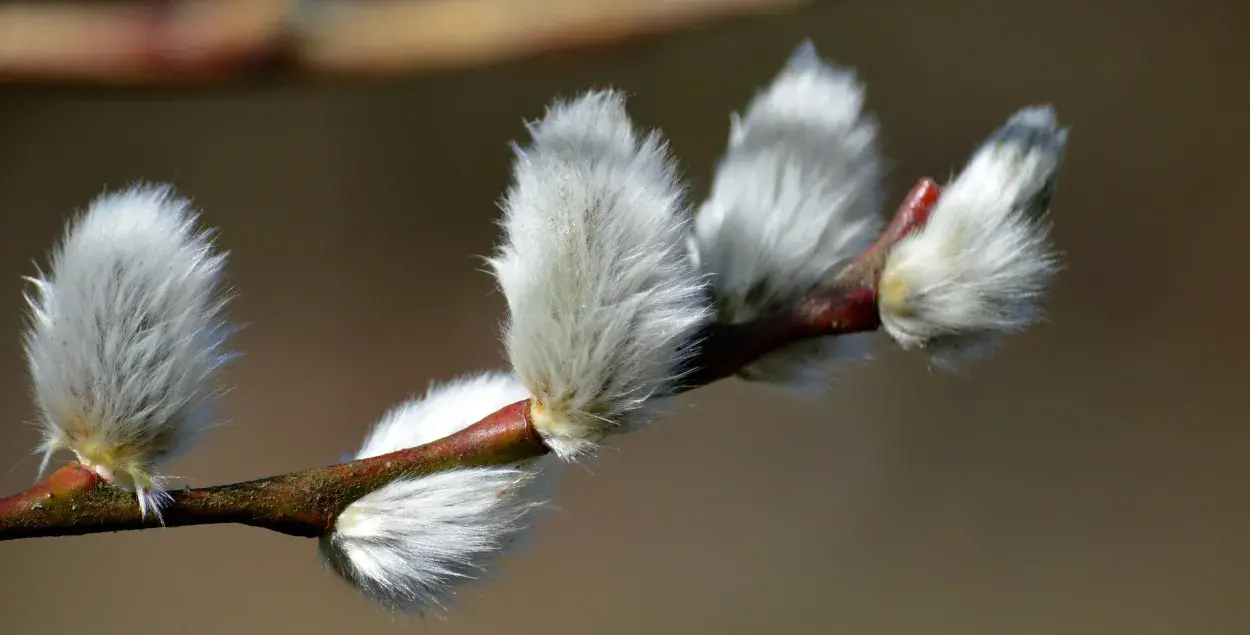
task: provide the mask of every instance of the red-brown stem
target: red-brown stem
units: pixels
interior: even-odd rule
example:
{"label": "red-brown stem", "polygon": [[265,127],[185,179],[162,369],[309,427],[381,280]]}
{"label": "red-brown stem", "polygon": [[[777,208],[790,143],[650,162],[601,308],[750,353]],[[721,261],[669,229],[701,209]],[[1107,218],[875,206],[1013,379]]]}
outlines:
{"label": "red-brown stem", "polygon": [[[228,485],[171,492],[171,500],[161,509],[165,527],[233,523],[261,527],[289,535],[311,537],[322,536],[349,503],[399,477],[421,475],[453,468],[503,464],[543,455],[549,450],[529,422],[528,402],[521,401],[503,408],[470,427],[432,443],[369,459]],[[0,540],[45,536],[60,536],[150,528],[161,525],[153,515],[142,518],[134,494],[108,484],[88,469],[75,464],[63,468],[29,491],[0,500]]]}
{"label": "red-brown stem", "polygon": [[[162,510],[164,527],[230,523],[261,527],[293,536],[316,537],[326,533],[344,508],[360,497],[396,479],[456,468],[507,464],[543,455],[550,451],[532,425],[528,400],[505,407],[466,429],[429,444],[373,458],[228,485],[174,491]],[[902,237],[923,226],[940,194],[937,184],[924,178],[912,190],[876,243],[829,283],[795,305],[760,320],[739,324],[714,324],[700,334],[698,348],[677,391],[689,390],[736,374],[767,353],[808,338],[871,331],[881,326],[876,304],[876,283],[888,252]],[[106,483],[94,473],[76,464],[63,468],[28,491],[0,500],[0,540],[75,535],[159,527],[161,523],[151,514],[144,518],[133,494]]]}
{"label": "red-brown stem", "polygon": [[932,179],[922,178],[913,187],[904,199],[890,223],[882,232],[873,246],[857,259],[857,263],[871,258],[883,259],[891,247],[908,234],[924,226],[941,195],[940,186]]}

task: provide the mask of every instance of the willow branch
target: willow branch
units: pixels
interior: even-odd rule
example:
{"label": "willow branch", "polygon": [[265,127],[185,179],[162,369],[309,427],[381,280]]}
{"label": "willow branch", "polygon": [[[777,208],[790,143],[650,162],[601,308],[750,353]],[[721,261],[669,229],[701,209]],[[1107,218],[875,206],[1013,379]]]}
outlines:
{"label": "willow branch", "polygon": [[[74,535],[155,528],[197,525],[233,523],[259,527],[294,536],[317,537],[327,532],[343,509],[362,496],[400,477],[418,476],[449,469],[506,464],[547,454],[549,450],[531,423],[527,400],[508,405],[462,431],[431,443],[377,457],[234,484],[172,491],[171,500],[162,506],[162,520],[142,514],[133,494],[110,484],[79,464],[67,465],[28,491],[0,500],[0,540]],[[875,244],[832,280],[795,305],[759,320],[738,324],[714,324],[699,335],[701,343],[677,392],[683,392],[732,376],[767,353],[808,338],[877,330],[881,323],[876,304],[876,285],[888,250],[902,237],[923,226],[940,193],[936,183],[924,178],[913,189]]]}

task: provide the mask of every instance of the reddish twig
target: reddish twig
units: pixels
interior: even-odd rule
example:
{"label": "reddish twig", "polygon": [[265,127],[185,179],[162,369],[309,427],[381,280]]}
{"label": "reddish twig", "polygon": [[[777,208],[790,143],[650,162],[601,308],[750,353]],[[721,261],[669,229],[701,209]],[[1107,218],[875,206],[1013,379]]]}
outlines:
{"label": "reddish twig", "polygon": [[[311,537],[323,535],[347,504],[399,477],[420,475],[455,468],[503,464],[541,455],[549,451],[529,422],[527,402],[521,401],[505,407],[462,431],[428,444],[364,460],[228,485],[171,492],[171,500],[161,508],[165,527],[231,523],[261,527],[294,536]],[[152,528],[162,524],[154,516],[142,517],[134,494],[113,486],[76,463],[59,470],[48,479],[28,491],[0,501],[0,540],[46,536],[59,536]]]}
{"label": "reddish twig", "polygon": [[[164,527],[232,523],[261,527],[293,536],[318,537],[326,533],[342,510],[360,497],[396,479],[456,468],[506,464],[546,454],[549,450],[531,424],[527,400],[503,408],[470,427],[432,443],[373,458],[228,485],[174,491],[161,511]],[[938,185],[926,178],[915,186],[877,242],[826,286],[819,288],[795,306],[762,319],[742,324],[714,324],[700,335],[699,348],[678,391],[683,392],[733,375],[765,354],[804,339],[876,330],[881,325],[876,304],[876,286],[886,254],[897,241],[924,224],[939,195]],[[107,483],[91,471],[77,464],[63,468],[30,490],[0,500],[0,540],[75,535],[160,527],[161,521],[150,515],[144,518],[133,494]]]}

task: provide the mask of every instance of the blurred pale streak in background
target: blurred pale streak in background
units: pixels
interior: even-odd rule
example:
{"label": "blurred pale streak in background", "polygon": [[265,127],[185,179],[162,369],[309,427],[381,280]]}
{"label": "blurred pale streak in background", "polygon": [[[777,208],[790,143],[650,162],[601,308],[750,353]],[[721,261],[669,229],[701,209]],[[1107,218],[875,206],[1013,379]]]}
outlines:
{"label": "blurred pale streak in background", "polygon": [[[651,430],[624,438],[588,470],[571,470],[531,550],[460,600],[444,622],[414,625],[390,619],[320,568],[313,543],[241,527],[209,527],[0,544],[0,633],[63,633],[392,633],[998,635],[1218,635],[1250,632],[1250,511],[1245,503],[1250,447],[1244,395],[1250,371],[1245,272],[1250,270],[1243,185],[1250,166],[1249,8],[1220,0],[886,1],[833,2],[703,23],[612,48],[517,56],[482,52],[480,43],[448,55],[445,73],[404,75],[404,55],[339,68],[391,67],[387,81],[246,88],[0,88],[0,332],[0,486],[7,493],[29,486],[37,463],[25,457],[36,440],[19,343],[23,282],[71,212],[100,191],[141,177],[171,181],[195,198],[231,253],[245,356],[229,371],[228,425],[171,470],[199,486],[336,462],[387,407],[442,377],[503,364],[496,335],[504,306],[478,259],[496,241],[496,203],[508,179],[509,142],[555,96],[606,84],[626,89],[637,121],[667,133],[699,197],[728,135],[728,115],[774,74],[798,40],[811,36],[824,54],[858,69],[882,124],[895,201],[919,175],[944,178],[1001,119],[1025,104],[1053,102],[1074,135],[1054,203],[1057,240],[1068,266],[1050,297],[1050,323],[1011,340],[998,355],[955,376],[926,371],[919,358],[887,349],[875,364],[853,371],[820,403],[804,403],[757,386],[727,382],[691,394],[689,407]],[[99,53],[95,71],[79,55],[42,73],[10,71],[12,80],[119,82],[105,34],[70,39]],[[181,76],[167,69],[133,82],[175,83]],[[17,51],[11,31],[2,31],[0,50]],[[268,69],[306,68],[280,58]]]}
{"label": "blurred pale streak in background", "polygon": [[72,3],[20,2],[0,7],[0,79],[35,81],[85,81],[99,83],[165,82],[178,83],[218,80],[276,67],[301,74],[370,75],[481,64],[574,46],[604,43],[686,27],[728,16],[773,12],[806,4],[809,0],[350,0],[175,0],[158,2]]}

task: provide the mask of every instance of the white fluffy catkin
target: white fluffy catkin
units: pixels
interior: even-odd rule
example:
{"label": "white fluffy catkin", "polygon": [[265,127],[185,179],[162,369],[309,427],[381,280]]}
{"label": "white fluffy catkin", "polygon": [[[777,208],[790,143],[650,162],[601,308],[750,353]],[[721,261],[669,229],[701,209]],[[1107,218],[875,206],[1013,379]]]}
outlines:
{"label": "white fluffy catkin", "polygon": [[880,310],[884,328],[902,347],[924,349],[941,365],[949,365],[960,357],[983,352],[1003,333],[1020,330],[1039,319],[1038,301],[1059,265],[1049,245],[1047,216],[1050,198],[1067,143],[1068,130],[1057,126],[1051,107],[1030,107],[1015,114],[978,149],[962,172],[945,188],[925,227],[897,243],[889,255],[880,282]]}
{"label": "white fluffy catkin", "polygon": [[157,464],[184,453],[213,421],[209,406],[220,391],[213,385],[217,371],[230,357],[223,345],[229,331],[221,315],[228,296],[219,288],[226,255],[213,249],[210,232],[196,229],[197,213],[168,186],[139,185],[95,198],[86,211],[70,222],[62,242],[53,251],[48,272],[30,279],[34,289],[26,296],[31,310],[25,345],[35,400],[41,413],[43,470],[53,452],[71,449],[80,461],[114,484],[135,492],[143,513],[158,513],[165,494]]}
{"label": "white fluffy catkin", "polygon": [[[852,71],[836,68],[822,61],[811,41],[800,45],[772,84],[753,99],[743,116],[733,115],[728,150],[718,166],[709,196],[696,216],[690,250],[702,270],[711,274],[715,303],[722,322],[746,322],[798,301],[820,283],[830,279],[871,244],[881,226],[883,168],[877,147],[875,121],[863,112],[865,93]],[[844,361],[864,358],[867,352],[865,335],[822,338],[800,342],[765,356],[740,373],[747,379],[772,383],[806,393],[816,393],[828,385],[832,372]]]}
{"label": "white fluffy catkin", "polygon": [[517,150],[512,184],[503,203],[505,241],[490,263],[511,309],[505,339],[510,360],[519,378],[536,398],[534,425],[558,454],[567,459],[593,449],[606,433],[631,429],[651,421],[657,399],[671,386],[676,370],[691,351],[691,338],[711,317],[705,284],[687,257],[684,242],[689,217],[674,164],[658,132],[637,135],[627,115],[622,94],[600,90],[551,106],[543,119],[531,125],[532,144]]}
{"label": "white fluffy catkin", "polygon": [[[395,481],[353,502],[338,518],[332,532],[321,539],[320,551],[333,570],[375,602],[390,610],[416,614],[441,605],[458,585],[481,573],[489,561],[516,545],[542,502],[551,494],[561,463],[549,455],[514,465],[454,470]],[[530,396],[512,375],[487,373],[431,387],[424,399],[412,400],[390,411],[372,430],[355,458],[368,458],[429,443],[461,430],[502,407]]]}

